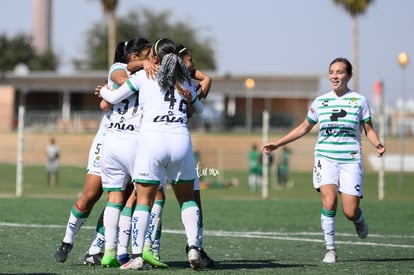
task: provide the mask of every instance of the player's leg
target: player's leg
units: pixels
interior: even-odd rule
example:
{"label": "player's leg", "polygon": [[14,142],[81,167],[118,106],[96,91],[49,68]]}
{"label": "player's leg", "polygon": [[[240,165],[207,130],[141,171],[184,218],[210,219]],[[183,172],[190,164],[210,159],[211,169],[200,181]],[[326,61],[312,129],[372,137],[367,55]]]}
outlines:
{"label": "player's leg", "polygon": [[116,258],[116,254],[118,230],[118,225],[119,221],[120,213],[123,207],[123,191],[111,190],[108,194],[108,200],[104,212],[104,216],[105,240],[105,248],[104,255],[102,259],[101,265],[105,267],[115,267],[120,266]]}
{"label": "player's leg", "polygon": [[364,173],[363,169],[362,164],[358,163],[353,163],[349,164],[341,164],[341,176],[340,181],[341,183],[339,189],[341,193],[343,212],[348,219],[353,222],[358,235],[362,240],[368,236],[368,225],[361,210],[360,205],[360,199],[363,195],[363,177]]}
{"label": "player's leg", "polygon": [[144,245],[143,256],[144,261],[149,263],[155,267],[167,268],[169,266],[160,260],[160,245],[162,225],[162,214],[165,201],[165,194],[163,184],[160,184],[157,191],[154,203],[151,209],[150,219]]}
{"label": "player's leg", "polygon": [[103,218],[105,207],[101,212],[96,225],[94,237],[88,250],[85,254],[84,259],[84,263],[85,265],[94,266],[100,266],[101,262],[104,252],[105,239],[104,232]]}
{"label": "player's leg", "polygon": [[130,269],[137,270],[143,268],[143,259],[142,257],[144,244],[150,217],[151,210],[151,206],[153,205],[158,186],[158,184],[136,183],[137,196],[137,200],[135,208],[132,219],[132,225],[131,248],[132,252],[130,261],[122,265],[120,269]]}
{"label": "player's leg", "polygon": [[248,183],[250,191],[254,192],[255,190],[256,192],[256,174],[252,172],[250,172],[248,176]]}
{"label": "player's leg", "polygon": [[[199,247],[200,252],[200,256],[201,258],[204,262],[205,267],[210,268],[216,268],[216,264],[213,259],[210,258],[206,252],[203,247],[203,215],[201,199],[201,195],[199,182],[199,178],[196,176],[194,183],[194,198],[199,208],[200,212],[200,218],[198,234],[197,239],[197,247]],[[186,253],[188,254],[189,247],[187,245],[186,248]]]}
{"label": "player's leg", "polygon": [[322,203],[321,218],[320,220],[325,242],[326,252],[322,262],[333,263],[337,261],[335,244],[336,224],[336,215],[338,200],[337,191],[338,193],[338,172],[336,163],[331,162],[320,158],[315,159],[315,164],[313,172],[313,180],[314,188],[320,192]]}
{"label": "player's leg", "polygon": [[181,217],[185,230],[187,238],[187,244],[189,248],[188,254],[188,258],[190,265],[193,269],[197,269],[205,267],[201,259],[200,254],[200,248],[197,246],[198,238],[200,215],[200,211],[198,206],[194,198],[194,186],[187,181],[180,181],[172,184],[172,187],[178,202],[180,206],[181,212]]}
{"label": "player's leg", "polygon": [[96,201],[98,201],[102,194],[101,184],[101,180],[100,176],[93,174],[87,174],[85,180],[84,188],[82,193],[76,202],[72,207],[69,217],[64,237],[61,245],[58,249],[55,254],[55,258],[57,262],[62,262],[66,261],[67,257],[73,246],[74,239],[79,230],[88,217]]}
{"label": "player's leg", "polygon": [[128,183],[127,186],[124,197],[128,199],[127,200],[121,212],[119,220],[118,245],[117,250],[117,260],[121,265],[129,261],[129,257],[128,250],[131,233],[132,215],[133,209],[135,208],[136,198],[136,193],[134,189],[133,183]]}

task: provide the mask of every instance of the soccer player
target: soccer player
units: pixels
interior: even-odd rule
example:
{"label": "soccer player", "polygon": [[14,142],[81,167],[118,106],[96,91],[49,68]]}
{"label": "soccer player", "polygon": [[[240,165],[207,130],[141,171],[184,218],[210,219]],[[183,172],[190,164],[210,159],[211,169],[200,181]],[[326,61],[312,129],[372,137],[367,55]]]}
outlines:
{"label": "soccer player", "polygon": [[352,65],[346,58],[336,58],[329,64],[329,79],[331,87],[331,91],[316,98],[313,102],[304,121],[297,127],[274,143],[263,144],[262,149],[267,155],[274,150],[298,139],[306,134],[319,122],[319,132],[314,154],[313,184],[315,189],[320,192],[322,201],[321,220],[321,225],[324,236],[326,252],[322,262],[334,264],[337,260],[337,254],[335,249],[336,215],[338,203],[338,192],[341,196],[343,213],[354,225],[358,235],[362,240],[368,236],[368,226],[360,206],[360,200],[363,195],[363,178],[364,174],[363,165],[360,132],[362,127],[368,139],[376,149],[379,157],[384,154],[385,149],[373,128],[371,114],[367,99],[362,95],[348,88],[348,83],[352,76]]}
{"label": "soccer player", "polygon": [[[114,93],[107,88],[101,89],[101,96],[110,103],[118,102],[124,98],[139,91],[139,101],[143,114],[137,151],[141,154],[136,159],[133,176],[137,192],[137,204],[133,215],[132,238],[132,257],[129,262],[121,266],[121,269],[143,269],[142,253],[150,215],[150,210],[153,203],[158,185],[167,177],[172,183],[172,187],[181,208],[181,216],[185,229],[189,246],[188,259],[191,267],[197,269],[202,267],[199,250],[196,246],[199,221],[199,209],[194,199],[195,162],[192,150],[191,138],[187,126],[187,109],[192,108],[196,113],[203,109],[197,97],[195,90],[191,89],[191,78],[182,59],[176,55],[176,45],[170,39],[162,39],[156,41],[152,47],[150,57],[155,63],[160,65],[156,81],[146,77],[144,72],[139,72],[134,75]],[[197,98],[192,101],[193,97]]]}
{"label": "soccer player", "polygon": [[[209,92],[211,85],[211,79],[208,75],[196,68],[192,58],[192,54],[190,50],[183,45],[179,44],[177,50],[178,55],[182,58],[186,67],[189,72],[191,77],[199,81],[198,85],[196,87],[194,82],[192,81],[193,88],[196,90],[202,90],[198,95],[198,99],[206,98]],[[203,215],[201,201],[201,197],[199,179],[196,174],[194,185],[194,196],[198,206],[200,210],[200,222],[198,236],[197,241],[197,246],[200,251],[200,256],[204,263],[205,267],[210,268],[216,268],[216,265],[213,259],[211,259],[205,251],[202,246],[203,236]],[[185,252],[188,253],[189,248],[190,247],[186,246]]]}
{"label": "soccer player", "polygon": [[[94,205],[98,201],[102,194],[101,173],[101,167],[100,162],[104,136],[109,123],[111,105],[103,100],[100,103],[101,109],[105,111],[98,130],[91,145],[89,152],[87,171],[83,192],[71,209],[64,238],[61,244],[54,255],[57,262],[65,262],[73,246],[75,236],[90,214]],[[111,67],[108,77],[108,84],[116,87],[124,83],[128,78],[128,74],[126,70],[126,65],[124,61],[125,49],[128,42],[120,42],[117,47],[114,58],[114,63]],[[103,225],[103,211],[97,224],[94,240],[85,256],[85,265],[101,265],[102,254],[105,241]],[[144,69],[150,75],[154,73],[156,68],[152,62],[139,61],[137,66]],[[124,239],[122,232],[123,222],[121,218],[120,226],[121,228],[120,240]],[[124,208],[121,217],[128,212],[128,204]],[[127,190],[128,195],[132,190]],[[143,42],[147,43],[147,39]]]}

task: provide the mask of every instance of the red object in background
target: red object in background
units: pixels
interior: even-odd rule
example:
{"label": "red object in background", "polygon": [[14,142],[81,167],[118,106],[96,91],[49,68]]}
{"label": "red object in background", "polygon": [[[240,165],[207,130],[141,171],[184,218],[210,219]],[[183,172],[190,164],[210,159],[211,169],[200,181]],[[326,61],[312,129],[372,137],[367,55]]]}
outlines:
{"label": "red object in background", "polygon": [[383,92],[383,82],[381,81],[375,81],[374,86],[374,100],[375,104],[379,105],[382,104]]}

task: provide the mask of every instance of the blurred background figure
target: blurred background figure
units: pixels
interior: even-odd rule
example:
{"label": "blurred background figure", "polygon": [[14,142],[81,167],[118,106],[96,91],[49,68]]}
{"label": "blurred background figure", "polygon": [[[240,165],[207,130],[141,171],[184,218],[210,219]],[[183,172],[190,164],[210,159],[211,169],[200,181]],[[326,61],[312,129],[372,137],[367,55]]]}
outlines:
{"label": "blurred background figure", "polygon": [[262,179],[261,152],[257,150],[257,145],[253,144],[251,149],[248,154],[249,169],[248,182],[249,187],[250,191],[254,192],[257,190],[261,190]]}
{"label": "blurred background figure", "polygon": [[46,150],[46,165],[47,177],[48,185],[54,188],[57,184],[57,180],[58,168],[59,164],[58,162],[60,155],[60,150],[58,146],[56,144],[55,138],[51,137],[53,138],[50,138],[50,143],[47,145]]}
{"label": "blurred background figure", "polygon": [[286,186],[288,182],[289,162],[289,158],[291,153],[290,149],[288,147],[284,147],[282,151],[281,152],[279,160],[277,166],[277,186],[280,187],[286,187]]}

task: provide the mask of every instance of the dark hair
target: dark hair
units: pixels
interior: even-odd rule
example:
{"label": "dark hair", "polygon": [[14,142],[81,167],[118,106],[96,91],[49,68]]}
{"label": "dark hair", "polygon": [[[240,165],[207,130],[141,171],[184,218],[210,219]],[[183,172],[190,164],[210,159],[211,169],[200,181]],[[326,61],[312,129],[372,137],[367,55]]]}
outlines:
{"label": "dark hair", "polygon": [[139,55],[143,49],[144,50],[150,43],[147,39],[143,38],[135,38],[128,41],[125,47],[125,51],[124,58],[126,64],[129,61],[132,54]]}
{"label": "dark hair", "polygon": [[173,53],[175,54],[177,50],[177,46],[172,40],[167,38],[163,38],[163,39],[157,39],[153,46],[153,51],[154,53],[158,58],[161,64],[161,62],[162,58],[167,54]]}
{"label": "dark hair", "polygon": [[114,56],[113,63],[117,63],[118,62],[122,63],[126,63],[124,59],[125,53],[125,45],[129,42],[125,41],[121,41],[123,42],[119,42],[115,50],[115,54]]}
{"label": "dark hair", "polygon": [[119,42],[116,48],[113,63],[119,62],[122,63],[128,63],[128,62],[132,53],[133,54],[139,55],[143,49],[145,49],[148,44],[150,44],[150,43],[147,39],[143,38],[134,38],[128,41]]}
{"label": "dark hair", "polygon": [[[190,50],[182,44],[179,44],[177,47],[177,55],[182,58],[187,55],[190,54]],[[195,79],[196,67],[192,60],[191,62],[192,64],[192,69],[190,70],[189,71],[191,77]],[[188,68],[187,69],[188,71]]]}
{"label": "dark hair", "polygon": [[191,78],[187,69],[182,59],[177,54],[177,47],[175,43],[171,40],[167,38],[156,40],[153,46],[153,53],[159,60],[160,66],[157,75],[158,82],[160,86],[165,89],[170,89],[175,86],[176,82],[181,82],[186,81],[191,82]]}
{"label": "dark hair", "polygon": [[352,70],[353,72],[352,65],[348,59],[341,57],[337,57],[339,58],[336,58],[330,63],[329,68],[330,68],[332,64],[339,62],[344,63],[346,67],[346,72],[347,74],[352,76]]}

